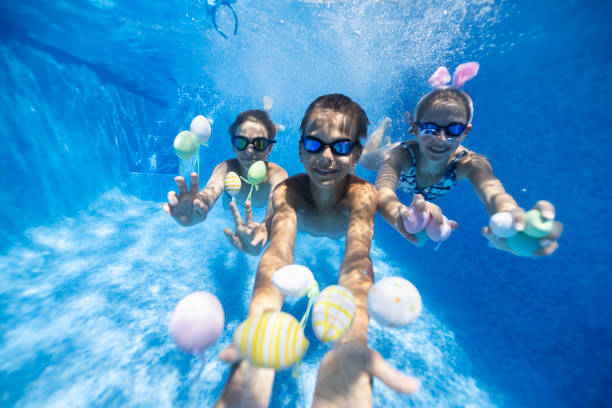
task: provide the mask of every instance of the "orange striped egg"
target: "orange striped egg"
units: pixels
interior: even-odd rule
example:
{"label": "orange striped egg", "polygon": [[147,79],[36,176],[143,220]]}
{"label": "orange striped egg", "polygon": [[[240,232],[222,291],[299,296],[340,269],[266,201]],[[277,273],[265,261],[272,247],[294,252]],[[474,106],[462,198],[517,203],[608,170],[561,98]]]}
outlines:
{"label": "orange striped egg", "polygon": [[240,356],[256,366],[278,369],[284,369],[301,360],[309,346],[309,342],[305,337],[303,331],[298,322],[292,315],[284,312],[266,312],[260,315],[250,317],[239,325],[233,337],[233,344],[238,349]]}
{"label": "orange striped egg", "polygon": [[224,179],[224,188],[227,193],[233,196],[239,192],[241,188],[241,180],[237,173],[233,172],[228,172]]}
{"label": "orange striped egg", "polygon": [[314,305],[312,312],[312,320],[313,330],[318,339],[323,342],[329,342],[336,341],[347,332],[351,325],[354,317],[356,308],[355,299],[352,293],[344,287],[339,285],[332,285],[323,290],[318,297]]}

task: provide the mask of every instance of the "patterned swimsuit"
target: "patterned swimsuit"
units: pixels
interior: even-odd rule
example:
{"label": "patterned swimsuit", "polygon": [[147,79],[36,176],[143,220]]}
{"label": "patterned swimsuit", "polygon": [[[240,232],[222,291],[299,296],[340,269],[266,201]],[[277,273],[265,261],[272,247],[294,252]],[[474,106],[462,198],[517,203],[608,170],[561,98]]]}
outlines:
{"label": "patterned swimsuit", "polygon": [[399,178],[398,187],[403,191],[411,195],[418,194],[422,194],[426,200],[430,201],[441,196],[445,195],[457,184],[456,173],[456,168],[457,164],[463,157],[469,153],[467,149],[456,156],[451,162],[441,180],[437,183],[431,186],[422,189],[417,188],[416,177],[416,156],[413,151],[406,142],[402,143],[402,147],[410,153],[412,160],[412,165],[408,170],[402,171]]}

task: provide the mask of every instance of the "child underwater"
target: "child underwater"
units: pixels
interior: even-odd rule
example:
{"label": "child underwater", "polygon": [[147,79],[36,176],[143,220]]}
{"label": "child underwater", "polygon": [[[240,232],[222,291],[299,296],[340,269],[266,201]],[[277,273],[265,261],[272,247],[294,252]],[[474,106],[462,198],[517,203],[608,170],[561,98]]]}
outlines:
{"label": "child underwater", "polygon": [[[266,177],[256,190],[252,192],[252,201],[245,201],[245,216],[248,225],[252,219],[252,206],[261,207],[267,205],[271,198],[274,188],[288,176],[286,171],[276,164],[268,161],[268,157],[272,149],[277,130],[276,126],[271,120],[266,112],[261,110],[249,110],[239,114],[229,128],[232,146],[237,157],[220,162],[214,169],[204,189],[199,191],[199,177],[197,173],[191,173],[190,187],[188,191],[184,178],[179,176],[175,178],[179,191],[178,195],[173,190],[167,193],[168,202],[163,205],[164,211],[171,215],[180,225],[189,226],[196,224],[205,220],[209,211],[223,193],[224,207],[229,205],[234,213],[238,211],[234,202],[230,202],[230,194],[224,194],[224,179],[229,172],[233,172],[245,179],[252,164],[258,161],[263,161],[266,166]],[[241,229],[236,235],[231,234],[234,245],[241,246],[242,240],[250,242],[249,248],[260,246],[257,236],[258,230],[252,228],[246,231]],[[238,201],[244,202],[249,195],[251,186],[242,182],[240,190],[235,197]]]}
{"label": "child underwater", "polygon": [[[351,328],[322,359],[317,378],[313,406],[318,407],[335,406],[372,407],[371,379],[374,375],[394,390],[405,393],[415,393],[419,387],[418,381],[395,370],[375,351],[367,346],[368,314],[366,307],[366,298],[374,278],[370,252],[377,201],[377,192],[373,185],[352,174],[362,152],[360,140],[366,137],[368,122],[366,114],[359,105],[344,95],[332,94],[319,97],[310,104],[302,120],[299,156],[306,173],[294,175],[283,181],[274,189],[269,245],[265,250],[259,263],[248,316],[256,316],[268,311],[280,311],[284,301],[283,294],[272,284],[272,276],[277,270],[294,262],[294,246],[298,229],[314,235],[336,238],[346,237],[344,255],[339,272],[338,283],[348,289],[355,296],[356,310]],[[274,369],[254,367],[244,360],[240,361],[237,349],[232,345],[221,352],[220,359],[235,364],[216,407],[267,407],[270,401],[274,377]]]}
{"label": "child underwater", "polygon": [[[457,66],[450,87],[450,75],[446,67],[440,67],[429,80],[432,90],[420,99],[415,108],[411,131],[417,141],[406,141],[393,147],[389,152],[377,175],[376,184],[379,195],[379,211],[384,218],[409,239],[410,234],[404,229],[401,219],[406,216],[406,208],[399,200],[395,192],[398,187],[407,194],[421,195],[428,201],[446,194],[460,181],[469,179],[477,195],[490,217],[501,212],[507,213],[512,229],[519,232],[525,229],[526,213],[504,189],[501,183],[494,174],[489,160],[484,156],[467,149],[462,144],[472,129],[473,105],[471,97],[461,89],[464,83],[476,75],[479,67],[475,61]],[[562,224],[555,220],[555,207],[547,201],[538,201],[534,207],[539,212],[542,222],[550,224],[550,231],[537,242],[526,254],[537,256],[551,255],[558,247],[557,241],[562,231]],[[482,232],[493,247],[516,254],[526,255],[513,250],[506,239],[493,233],[490,227],[483,227]]]}

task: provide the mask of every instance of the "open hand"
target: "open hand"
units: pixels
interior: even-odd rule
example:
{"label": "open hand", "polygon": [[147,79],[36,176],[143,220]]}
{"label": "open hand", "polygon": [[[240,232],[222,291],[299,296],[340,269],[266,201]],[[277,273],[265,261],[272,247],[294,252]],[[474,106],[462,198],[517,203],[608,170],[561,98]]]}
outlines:
{"label": "open hand", "polygon": [[[533,253],[533,256],[548,256],[555,252],[558,247],[558,240],[562,233],[563,229],[563,224],[555,220],[554,226],[550,234],[545,237],[539,239],[540,248]],[[509,252],[514,253],[507,243],[506,239],[498,236],[494,234],[490,227],[487,226],[482,228],[482,233],[487,239],[492,247]],[[554,220],[555,216],[555,208],[549,201],[541,200],[536,203],[533,208],[539,210],[541,217],[548,220]],[[512,213],[513,221],[513,228],[520,232],[524,230],[525,226],[525,211],[520,207],[508,212]]]}
{"label": "open hand", "polygon": [[230,202],[230,207],[235,223],[235,233],[229,228],[225,228],[224,232],[234,247],[251,255],[258,255],[262,250],[267,240],[267,231],[265,223],[260,223],[253,222],[252,211],[252,205],[250,201],[245,201],[245,218],[244,223],[241,217],[238,208],[234,202]]}
{"label": "open hand", "polygon": [[407,376],[390,366],[379,353],[357,340],[337,343],[322,359],[318,374],[313,403],[313,407],[333,407],[342,406],[355,408],[364,407],[371,407],[371,389],[367,383],[369,379],[367,375],[376,377],[393,390],[402,393],[416,393],[420,387],[420,382],[413,377]]}
{"label": "open hand", "polygon": [[190,187],[188,192],[184,178],[180,176],[174,178],[177,184],[179,191],[178,197],[175,191],[170,191],[167,196],[168,202],[163,205],[164,211],[169,214],[180,224],[184,226],[188,226],[196,224],[205,220],[209,209],[205,203],[199,192],[199,178],[197,173],[191,173],[190,178]]}

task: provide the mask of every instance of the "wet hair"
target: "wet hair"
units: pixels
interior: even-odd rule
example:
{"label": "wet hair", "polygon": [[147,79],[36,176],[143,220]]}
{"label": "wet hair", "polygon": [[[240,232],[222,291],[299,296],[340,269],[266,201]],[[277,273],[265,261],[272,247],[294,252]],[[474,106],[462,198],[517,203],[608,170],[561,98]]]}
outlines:
{"label": "wet hair", "polygon": [[441,87],[434,90],[423,96],[416,105],[414,113],[414,118],[415,122],[418,122],[421,115],[424,111],[432,107],[436,102],[451,101],[458,101],[463,105],[468,117],[468,124],[472,122],[474,109],[471,97],[464,91],[456,88],[448,87]]}
{"label": "wet hair", "polygon": [[242,124],[247,121],[253,121],[262,124],[265,128],[269,139],[274,139],[276,135],[277,130],[276,126],[269,117],[268,113],[262,110],[250,110],[239,113],[234,122],[230,125],[229,130],[229,135],[234,136],[237,129]]}
{"label": "wet hair", "polygon": [[359,142],[367,137],[367,129],[369,122],[367,115],[361,106],[345,95],[339,94],[327,94],[319,97],[308,106],[300,125],[302,136],[307,124],[316,113],[327,110],[340,113],[346,116],[350,120],[352,133],[356,136],[356,141]]}

